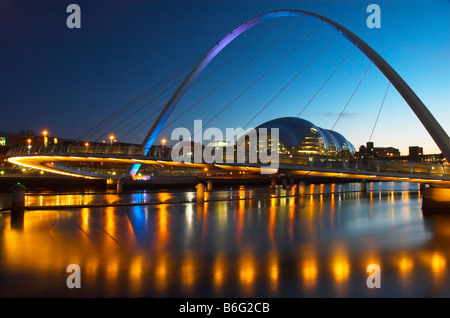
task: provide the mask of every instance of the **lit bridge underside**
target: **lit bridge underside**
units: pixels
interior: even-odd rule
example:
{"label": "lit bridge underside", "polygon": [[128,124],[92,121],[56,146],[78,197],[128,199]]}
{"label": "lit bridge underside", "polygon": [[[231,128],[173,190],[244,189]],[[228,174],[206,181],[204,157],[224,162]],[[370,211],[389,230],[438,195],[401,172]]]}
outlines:
{"label": "lit bridge underside", "polygon": [[[93,179],[121,179],[124,175],[114,175],[77,167],[73,164],[86,163],[102,163],[127,166],[131,164],[185,168],[195,168],[201,170],[207,168],[211,174],[238,171],[261,173],[261,166],[269,167],[260,163],[230,163],[220,164],[198,163],[177,163],[166,157],[156,157],[144,156],[140,153],[143,149],[128,147],[115,147],[106,146],[98,148],[90,147],[70,147],[64,148],[43,148],[30,150],[26,147],[11,149],[7,155],[7,160],[11,163],[26,167],[63,175]],[[393,181],[414,182],[450,186],[450,165],[380,160],[373,160],[365,161],[346,159],[319,159],[311,157],[292,157],[288,155],[280,155],[279,169],[272,172],[275,173],[295,176],[324,177],[340,179],[350,179],[372,181]]]}

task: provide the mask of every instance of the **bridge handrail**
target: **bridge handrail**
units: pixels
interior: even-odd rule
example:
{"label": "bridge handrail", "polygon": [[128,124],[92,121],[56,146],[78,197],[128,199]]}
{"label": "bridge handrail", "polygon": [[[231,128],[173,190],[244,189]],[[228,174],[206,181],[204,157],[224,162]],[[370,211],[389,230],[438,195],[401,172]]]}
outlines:
{"label": "bridge handrail", "polygon": [[[395,160],[383,159],[360,159],[336,157],[326,157],[318,155],[297,155],[279,154],[279,163],[288,166],[297,166],[323,169],[332,171],[335,170],[354,172],[384,173],[389,172],[408,175],[418,175],[442,177],[450,176],[450,165],[445,165],[441,163],[408,162]],[[135,145],[112,144],[95,144],[87,146],[80,143],[70,144],[51,145],[47,147],[36,145],[26,146],[22,146],[10,149],[7,153],[6,158],[18,156],[52,155],[53,156],[81,156],[86,157],[95,156],[135,158],[143,157],[143,148]],[[235,162],[251,162],[261,164],[257,157],[253,157],[248,154],[240,156],[235,153]],[[170,160],[169,149],[163,154],[161,148],[155,147],[153,150],[152,157],[158,157],[164,160]]]}
{"label": "bridge handrail", "polygon": [[86,146],[77,142],[76,144],[58,145],[50,145],[46,147],[39,145],[21,146],[10,149],[7,153],[6,158],[21,155],[44,155],[48,154],[55,155],[59,154],[64,155],[72,154],[74,155],[78,154],[107,155],[125,155],[132,156],[141,155],[143,151],[142,147],[131,145],[123,145],[119,144],[115,145],[105,144],[97,144]]}

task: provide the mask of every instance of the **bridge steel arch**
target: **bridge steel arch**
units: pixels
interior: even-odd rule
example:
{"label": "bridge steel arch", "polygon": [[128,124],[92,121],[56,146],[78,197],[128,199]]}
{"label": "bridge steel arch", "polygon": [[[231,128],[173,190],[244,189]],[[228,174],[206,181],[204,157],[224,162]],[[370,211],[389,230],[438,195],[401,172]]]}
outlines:
{"label": "bridge steel arch", "polygon": [[[208,52],[196,65],[183,81],[159,115],[157,119],[143,141],[142,146],[146,155],[156,139],[163,126],[181,99],[201,73],[206,67],[225,47],[242,33],[263,22],[271,19],[290,16],[295,17],[302,17],[306,18],[311,17],[317,19],[333,28],[353,44],[372,61],[397,90],[419,119],[442,152],[446,158],[450,161],[450,139],[445,131],[420,99],[393,68],[373,49],[366,43],[346,28],[330,19],[314,13],[301,10],[282,10],[280,11],[273,11],[259,15],[245,22],[234,29],[215,45]],[[139,163],[129,166],[127,174],[135,175],[140,167]]]}

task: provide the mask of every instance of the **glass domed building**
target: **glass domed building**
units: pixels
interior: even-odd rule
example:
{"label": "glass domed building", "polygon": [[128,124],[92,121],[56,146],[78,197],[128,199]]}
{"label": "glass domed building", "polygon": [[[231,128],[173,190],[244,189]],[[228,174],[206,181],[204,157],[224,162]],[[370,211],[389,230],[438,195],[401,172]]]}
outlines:
{"label": "glass domed building", "polygon": [[279,128],[279,134],[278,149],[280,154],[312,154],[323,155],[344,156],[346,157],[355,153],[355,148],[344,136],[337,132],[319,127],[304,119],[293,117],[284,117],[265,122],[254,129],[257,131],[262,128],[266,128],[268,137],[270,139],[270,132],[272,128]]}

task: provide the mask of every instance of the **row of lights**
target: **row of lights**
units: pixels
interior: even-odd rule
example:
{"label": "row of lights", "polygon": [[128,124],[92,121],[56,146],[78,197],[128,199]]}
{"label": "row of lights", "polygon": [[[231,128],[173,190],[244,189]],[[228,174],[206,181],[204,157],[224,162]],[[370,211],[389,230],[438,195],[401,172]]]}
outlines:
{"label": "row of lights", "polygon": [[[112,146],[113,142],[117,142],[117,140],[116,140],[114,135],[110,135],[109,138]],[[164,138],[161,140],[163,147],[163,151],[164,149],[165,143],[168,141]],[[87,146],[88,148],[89,144],[87,141],[85,144],[86,148]],[[105,143],[105,141],[102,142]],[[29,142],[31,141],[30,139]]]}
{"label": "row of lights", "polygon": [[[42,132],[44,139],[44,146],[47,146],[48,144],[48,137],[47,139],[48,132],[49,131],[45,130]],[[113,142],[117,142],[114,135],[110,135],[109,138],[112,146]],[[162,148],[164,152],[165,143],[167,142],[167,141],[164,137],[161,141],[162,143]],[[31,146],[31,139],[29,139],[27,140],[28,144],[28,148],[32,147]],[[85,146],[87,147],[89,146],[89,142],[85,142]],[[55,140],[57,140],[56,137]],[[103,143],[105,142],[104,140]]]}
{"label": "row of lights", "polygon": [[[3,171],[2,169],[0,172],[0,175],[4,175],[5,173],[4,169]],[[21,172],[22,170],[22,172],[26,172],[26,168],[22,168]],[[44,173],[44,171],[41,170],[40,173],[42,176]]]}

